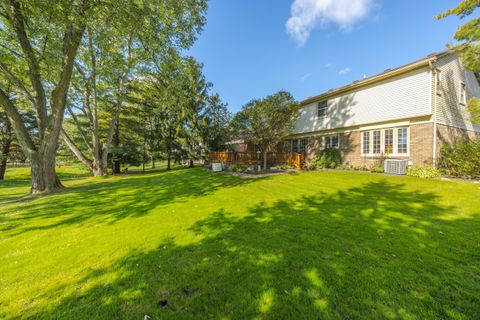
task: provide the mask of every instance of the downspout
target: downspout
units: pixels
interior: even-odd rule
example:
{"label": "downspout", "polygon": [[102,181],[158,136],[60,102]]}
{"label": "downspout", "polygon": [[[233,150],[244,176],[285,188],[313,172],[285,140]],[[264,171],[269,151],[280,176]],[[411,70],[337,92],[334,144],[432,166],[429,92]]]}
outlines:
{"label": "downspout", "polygon": [[433,125],[433,142],[432,163],[434,168],[436,168],[437,164],[437,94],[438,90],[437,73],[438,71],[433,65],[431,60],[429,63],[433,75],[434,89],[432,101]]}

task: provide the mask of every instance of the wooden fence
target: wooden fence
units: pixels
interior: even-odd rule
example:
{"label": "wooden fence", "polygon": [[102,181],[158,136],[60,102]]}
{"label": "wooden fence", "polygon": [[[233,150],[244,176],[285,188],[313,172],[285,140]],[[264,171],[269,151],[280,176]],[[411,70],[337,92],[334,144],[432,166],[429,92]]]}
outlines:
{"label": "wooden fence", "polygon": [[[209,162],[211,163],[215,162],[225,164],[232,164],[234,163],[250,165],[258,164],[263,165],[263,154],[258,154],[254,152],[209,152]],[[296,169],[300,169],[304,168],[305,164],[304,156],[302,153],[282,152],[267,152],[267,162],[270,164],[286,164]]]}

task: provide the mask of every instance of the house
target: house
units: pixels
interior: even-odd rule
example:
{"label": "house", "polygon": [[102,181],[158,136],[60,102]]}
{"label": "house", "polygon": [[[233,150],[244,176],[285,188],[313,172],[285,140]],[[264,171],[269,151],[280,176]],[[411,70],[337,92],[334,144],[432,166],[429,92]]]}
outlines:
{"label": "house", "polygon": [[463,135],[472,137],[480,135],[480,127],[471,123],[466,104],[471,97],[480,97],[480,87],[477,76],[472,72],[465,70],[458,55],[449,51],[445,51],[394,69],[386,70],[382,73],[309,98],[301,102],[300,113],[293,133],[286,145],[290,151],[304,153],[307,161],[311,161],[323,148],[339,148],[344,164],[371,166],[386,158],[410,160],[412,165],[429,165],[437,163],[441,145]]}

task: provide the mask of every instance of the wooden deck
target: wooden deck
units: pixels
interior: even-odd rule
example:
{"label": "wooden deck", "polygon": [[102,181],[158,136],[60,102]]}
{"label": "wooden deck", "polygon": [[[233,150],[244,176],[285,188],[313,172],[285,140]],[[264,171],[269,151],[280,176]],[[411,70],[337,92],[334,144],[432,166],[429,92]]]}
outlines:
{"label": "wooden deck", "polygon": [[[257,153],[253,152],[209,152],[209,162],[211,163],[215,162],[225,164],[233,164],[235,163],[248,165],[259,164],[263,165],[263,154],[258,155]],[[305,161],[303,153],[281,152],[267,152],[267,162],[270,164],[286,164],[296,169],[301,169],[305,167]]]}

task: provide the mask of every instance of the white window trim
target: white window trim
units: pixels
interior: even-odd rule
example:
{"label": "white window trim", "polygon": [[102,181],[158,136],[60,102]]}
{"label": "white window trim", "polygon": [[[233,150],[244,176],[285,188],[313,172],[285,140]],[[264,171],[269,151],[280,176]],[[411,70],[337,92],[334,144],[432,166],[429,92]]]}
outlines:
{"label": "white window trim", "polygon": [[327,148],[326,143],[326,137],[338,136],[337,137],[338,141],[338,145],[337,147],[333,147],[331,148],[340,149],[340,135],[338,134],[330,134],[328,135],[324,135],[322,136],[323,144],[323,149],[326,149]]}
{"label": "white window trim", "polygon": [[[308,151],[308,140],[305,136],[305,138],[300,138],[292,139],[291,142],[291,147],[290,149],[293,154],[293,152],[297,153],[307,153]],[[305,141],[304,151],[302,152],[300,150],[301,142],[302,140],[306,140]],[[297,151],[294,151],[294,145],[296,145]]]}
{"label": "white window trim", "polygon": [[[372,142],[371,144],[373,134],[371,130],[364,130],[366,131],[361,131],[360,135],[361,143],[361,155],[364,156],[371,154],[372,149],[371,148]],[[364,134],[367,133],[368,133],[368,143],[369,151],[368,153],[364,153],[364,145],[365,147]]]}
{"label": "white window trim", "polygon": [[[361,157],[370,157],[374,158],[383,156],[387,158],[392,157],[410,157],[410,127],[399,126],[397,127],[391,127],[385,128],[360,131],[361,147]],[[398,153],[398,129],[407,128],[407,153]],[[385,152],[385,130],[393,130],[393,153],[387,154]],[[373,153],[374,140],[373,135],[373,131],[380,131],[380,153]],[[363,152],[364,150],[363,132],[369,132],[369,149],[370,153],[366,154]]]}
{"label": "white window trim", "polygon": [[[467,88],[465,82],[461,81],[460,80],[459,93],[459,103],[462,105],[466,105],[467,103]],[[465,87],[464,98],[463,100],[462,98],[462,87]]]}
{"label": "white window trim", "polygon": [[442,94],[442,87],[443,75],[441,70],[437,69],[435,72],[435,78],[436,94],[439,96],[443,95]]}
{"label": "white window trim", "polygon": [[[322,119],[327,117],[328,111],[328,100],[323,100],[325,101],[321,101],[316,104],[316,118],[318,119]],[[321,103],[325,103],[326,107],[325,105],[325,114],[323,116],[319,116],[319,111],[318,113],[319,106]]]}

